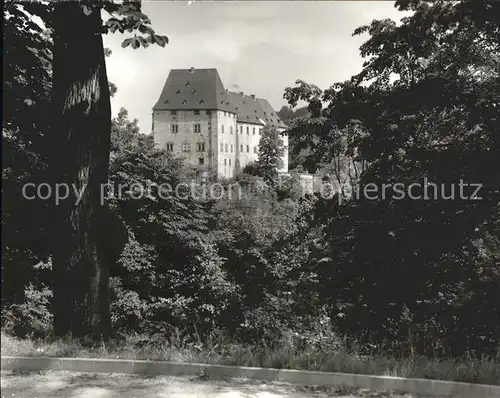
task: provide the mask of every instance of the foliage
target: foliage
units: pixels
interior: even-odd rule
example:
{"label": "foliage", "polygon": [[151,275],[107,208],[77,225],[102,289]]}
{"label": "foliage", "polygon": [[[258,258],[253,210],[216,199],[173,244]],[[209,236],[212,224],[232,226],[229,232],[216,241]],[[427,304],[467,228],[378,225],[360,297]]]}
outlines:
{"label": "foliage", "polygon": [[34,196],[35,185],[46,181],[47,143],[49,104],[51,49],[51,44],[42,30],[21,8],[14,6],[5,11],[4,28],[4,61],[3,76],[4,80],[2,138],[2,164],[3,168],[2,179],[2,305],[23,302],[25,287],[33,276],[33,265],[48,258],[47,229],[47,202],[36,198],[28,200],[23,197],[23,186],[28,183],[35,184],[24,192],[29,197]]}
{"label": "foliage", "polygon": [[[316,360],[319,369],[367,371],[373,366],[342,352],[353,341],[357,341],[356,354],[384,353],[392,358],[384,361],[383,372],[398,366],[394,359],[403,356],[422,373],[419,354],[435,357],[494,354],[499,346],[500,229],[498,160],[500,153],[498,124],[500,81],[497,5],[464,0],[457,2],[397,2],[398,8],[414,12],[399,25],[389,20],[375,21],[355,32],[370,34],[360,51],[366,59],[362,72],[325,90],[300,80],[284,93],[292,106],[306,100],[307,108],[283,108],[279,115],[290,125],[290,143],[302,158],[296,162],[346,189],[330,200],[313,195],[303,196],[297,171],[279,180],[280,136],[273,128],[265,128],[259,149],[259,161],[224,186],[237,181],[242,191],[216,201],[189,194],[184,200],[168,189],[198,180],[196,174],[173,155],[154,148],[152,137],[141,134],[137,123],[123,107],[112,121],[108,203],[113,219],[122,221],[125,245],[111,266],[110,294],[111,324],[118,335],[140,333],[170,341],[189,341],[183,347],[204,346],[209,357],[215,353],[228,362],[309,367]],[[46,202],[21,200],[22,184],[48,180],[46,133],[51,126],[44,116],[48,112],[51,42],[16,5],[6,23],[7,47],[5,96],[8,106],[4,124],[3,222],[4,250],[2,254],[3,326],[17,335],[50,333],[53,274],[48,264],[47,229],[51,222]],[[420,184],[425,179],[440,186],[463,181],[482,184],[482,200],[394,198],[394,187],[387,187],[385,199],[350,196],[375,183],[380,193],[384,184]],[[163,41],[146,28],[148,21],[135,3],[113,4],[105,1],[101,6],[115,14],[105,25],[110,32],[137,29],[146,36],[125,41],[133,48]],[[45,20],[50,28],[49,7],[29,3],[24,8],[48,13]],[[105,244],[117,247],[115,234],[106,223]],[[229,339],[215,349],[210,340],[216,335]],[[470,375],[453,377],[473,379],[481,372],[472,369]],[[85,12],[98,10],[93,4]]]}
{"label": "foliage", "polygon": [[260,176],[264,178],[265,181],[270,182],[275,180],[279,170],[282,166],[282,159],[285,151],[283,141],[279,133],[275,127],[267,126],[262,129],[258,149],[258,159],[255,163],[255,169]]}
{"label": "foliage", "polygon": [[[482,183],[481,200],[472,200],[455,197],[450,200],[429,198],[420,200],[396,199],[392,187],[385,199],[370,200],[364,198],[343,202],[322,200],[317,203],[313,225],[320,227],[326,243],[314,253],[324,286],[323,299],[338,308],[331,315],[344,333],[357,335],[365,342],[382,345],[384,340],[392,342],[383,349],[431,354],[458,355],[467,350],[495,352],[500,340],[499,329],[491,324],[499,305],[486,298],[483,316],[477,317],[473,307],[479,291],[500,291],[482,280],[482,265],[486,261],[490,270],[499,269],[498,252],[491,257],[484,257],[474,242],[483,241],[484,228],[498,217],[499,174],[495,162],[499,155],[498,113],[499,71],[498,21],[489,13],[496,5],[466,1],[456,2],[433,2],[398,2],[400,8],[415,11],[399,25],[390,20],[373,21],[369,26],[359,28],[355,33],[369,32],[370,38],[361,48],[361,54],[367,58],[362,71],[347,82],[336,84],[324,92],[315,86],[298,80],[296,87],[287,89],[286,95],[292,105],[301,99],[309,102],[310,118],[297,121],[291,133],[299,137],[301,144],[313,150],[313,162],[327,164],[343,157],[368,165],[354,186],[361,192],[370,183],[376,184],[380,193],[384,184],[422,184],[426,177],[429,182],[448,187],[461,181]],[[473,190],[464,189],[468,199]]]}
{"label": "foliage", "polygon": [[53,317],[50,306],[52,295],[52,291],[42,284],[41,288],[36,288],[31,282],[25,289],[25,301],[19,304],[16,303],[2,308],[2,322],[3,330],[20,337],[34,336],[35,337],[41,337],[45,336],[52,331],[52,323]]}

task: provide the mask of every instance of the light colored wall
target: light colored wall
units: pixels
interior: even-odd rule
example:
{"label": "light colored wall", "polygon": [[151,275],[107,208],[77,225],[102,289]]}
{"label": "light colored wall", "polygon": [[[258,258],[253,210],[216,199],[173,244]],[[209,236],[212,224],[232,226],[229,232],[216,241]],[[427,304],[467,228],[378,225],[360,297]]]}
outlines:
{"label": "light colored wall", "polygon": [[[288,172],[288,144],[289,146],[288,134],[286,134],[281,137],[283,141],[284,149],[284,153],[282,161],[283,161],[283,167],[278,171],[283,172]],[[280,133],[286,130],[287,129],[277,129]]]}
{"label": "light colored wall", "polygon": [[[254,153],[254,148],[258,153],[258,148],[260,137],[260,132],[263,127],[262,125],[251,124],[245,123],[238,123],[237,130],[238,128],[238,149],[240,158],[241,168],[243,168],[250,163],[255,162],[258,158],[257,153]],[[248,127],[248,133],[246,132]],[[247,150],[247,145],[248,147],[248,153]]]}
{"label": "light colored wall", "polygon": [[[166,143],[170,142],[174,144],[173,154],[182,156],[187,164],[199,166],[199,158],[203,157],[205,168],[210,165],[209,153],[210,149],[209,121],[211,117],[213,162],[214,170],[216,170],[219,177],[230,178],[234,176],[236,172],[237,159],[239,159],[239,166],[241,170],[248,164],[258,160],[258,147],[262,125],[242,123],[237,123],[235,114],[218,110],[208,115],[205,110],[200,110],[200,115],[195,115],[193,110],[177,110],[175,115],[171,115],[171,111],[163,110],[153,112],[153,128],[155,145],[159,148],[165,148]],[[288,136],[284,136],[285,154],[283,161],[283,168],[279,171],[288,172]],[[197,145],[200,141],[205,143],[205,153],[197,152]],[[190,144],[190,152],[182,152],[182,145],[185,141]],[[194,133],[194,123],[199,123],[201,127],[201,133]],[[174,122],[178,124],[178,133],[171,133],[171,127]],[[242,126],[244,133],[239,133]],[[234,148],[231,153],[231,144]],[[221,131],[224,125],[224,132]],[[231,135],[231,126],[233,130]]]}
{"label": "light colored wall", "polygon": [[[172,142],[174,145],[173,154],[180,155],[185,159],[186,164],[199,165],[199,158],[203,158],[205,167],[209,165],[209,153],[210,149],[209,128],[209,118],[212,117],[212,128],[214,128],[213,116],[207,115],[206,110],[200,110],[199,115],[195,115],[193,110],[177,110],[175,115],[168,110],[153,112],[153,128],[155,145],[159,148],[164,149],[167,142]],[[205,152],[197,152],[197,143],[205,142]],[[187,141],[190,145],[190,152],[182,152],[182,144]],[[201,133],[194,133],[194,127],[196,123],[200,123]],[[175,122],[178,126],[178,133],[172,133],[171,127]],[[215,146],[216,142],[214,141],[211,146]]]}
{"label": "light colored wall", "polygon": [[[232,113],[221,111],[216,111],[217,127],[217,165],[218,177],[230,178],[234,176],[237,156],[236,145],[237,138],[236,135],[236,115]],[[232,146],[233,150],[231,153],[231,147]],[[221,129],[223,125],[225,129]]]}

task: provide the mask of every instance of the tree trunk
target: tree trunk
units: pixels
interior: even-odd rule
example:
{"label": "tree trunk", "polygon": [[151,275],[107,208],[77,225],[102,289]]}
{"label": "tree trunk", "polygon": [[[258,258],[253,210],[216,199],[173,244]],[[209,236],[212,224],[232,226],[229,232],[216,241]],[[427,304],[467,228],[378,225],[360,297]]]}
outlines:
{"label": "tree trunk", "polygon": [[110,327],[109,305],[108,298],[109,259],[103,246],[105,230],[109,226],[102,223],[109,210],[101,205],[101,184],[107,183],[109,163],[111,115],[109,90],[101,31],[101,17],[99,9],[94,8],[88,16],[78,2],[61,1],[56,4],[54,10],[53,106],[54,111],[52,145],[49,163],[52,178],[59,184],[66,184],[65,188],[60,189],[63,196],[68,189],[69,196],[54,207],[53,237],[54,303],[54,330],[58,337],[76,337],[107,338]]}

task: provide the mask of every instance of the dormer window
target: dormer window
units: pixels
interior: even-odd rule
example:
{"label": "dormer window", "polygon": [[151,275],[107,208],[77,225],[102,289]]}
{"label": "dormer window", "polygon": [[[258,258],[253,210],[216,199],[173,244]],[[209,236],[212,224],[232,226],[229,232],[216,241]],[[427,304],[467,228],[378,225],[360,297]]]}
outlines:
{"label": "dormer window", "polygon": [[188,87],[190,86],[190,82],[186,82],[185,86]]}
{"label": "dormer window", "polygon": [[179,90],[177,90],[176,93],[176,95],[180,95],[181,91]]}
{"label": "dormer window", "polygon": [[186,99],[185,101],[184,99],[182,102],[183,105],[186,105],[187,103]]}
{"label": "dormer window", "polygon": [[193,95],[197,95],[197,90],[194,90],[193,93]]}
{"label": "dormer window", "polygon": [[204,102],[205,101],[201,100],[200,99],[199,104],[203,104]]}

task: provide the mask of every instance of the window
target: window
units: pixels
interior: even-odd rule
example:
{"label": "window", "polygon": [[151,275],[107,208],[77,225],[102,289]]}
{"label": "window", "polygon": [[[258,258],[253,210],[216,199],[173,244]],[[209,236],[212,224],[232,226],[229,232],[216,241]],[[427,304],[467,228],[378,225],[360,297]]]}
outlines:
{"label": "window", "polygon": [[257,153],[257,148],[255,145],[253,148],[253,153]]}
{"label": "window", "polygon": [[262,130],[260,127],[258,130],[258,134],[259,136]]}
{"label": "window", "polygon": [[230,134],[233,134],[233,126],[230,126]]}
{"label": "window", "polygon": [[247,125],[246,130],[247,135],[249,135],[249,125],[248,127]]}
{"label": "window", "polygon": [[224,165],[227,165],[227,159],[224,159]]}
{"label": "window", "polygon": [[173,152],[173,143],[171,142],[167,142],[165,145],[165,147],[166,151],[171,152]]}
{"label": "window", "polygon": [[171,127],[171,133],[175,134],[178,133],[178,125],[176,124],[172,124]]}
{"label": "window", "polygon": [[226,116],[226,111],[223,112],[224,116]]}
{"label": "window", "polygon": [[190,146],[189,142],[184,142],[182,145],[182,151],[185,152],[190,152]]}
{"label": "window", "polygon": [[195,123],[194,126],[194,133],[201,133],[201,125],[199,123]]}
{"label": "window", "polygon": [[220,145],[220,152],[224,152],[224,146],[222,142]]}
{"label": "window", "polygon": [[231,145],[230,148],[231,153],[233,153],[233,145]]}
{"label": "window", "polygon": [[240,152],[243,152],[243,145],[240,145]]}
{"label": "window", "polygon": [[201,157],[199,159],[199,165],[204,165],[204,159],[205,158]]}
{"label": "window", "polygon": [[229,164],[231,167],[231,159],[229,159]]}
{"label": "window", "polygon": [[205,152],[205,143],[197,143],[197,152]]}
{"label": "window", "polygon": [[171,110],[170,113],[172,115],[176,115],[177,114],[176,110]]}
{"label": "window", "polygon": [[246,145],[246,152],[249,153],[249,145]]}
{"label": "window", "polygon": [[225,151],[227,154],[228,150],[228,144],[225,144]]}
{"label": "window", "polygon": [[224,134],[224,125],[221,125],[221,133]]}
{"label": "window", "polygon": [[194,115],[200,115],[200,111],[198,110],[194,110]]}
{"label": "window", "polygon": [[256,130],[254,126],[252,132],[252,133],[254,136],[256,131],[254,130]]}
{"label": "window", "polygon": [[243,126],[240,126],[240,134],[243,134]]}

